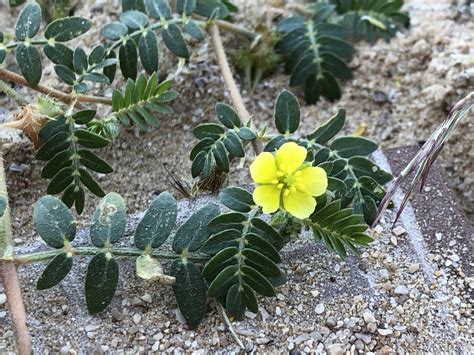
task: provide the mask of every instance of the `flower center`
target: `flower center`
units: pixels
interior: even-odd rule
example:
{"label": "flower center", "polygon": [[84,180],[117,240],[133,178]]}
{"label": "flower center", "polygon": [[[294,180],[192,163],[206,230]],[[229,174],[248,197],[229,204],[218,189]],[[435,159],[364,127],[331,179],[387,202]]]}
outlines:
{"label": "flower center", "polygon": [[302,190],[303,188],[301,175],[301,171],[297,171],[291,174],[288,173],[288,169],[284,166],[277,171],[277,176],[278,178],[271,181],[271,184],[276,185],[279,190],[282,190],[284,196],[288,196],[291,192],[295,192],[299,189]]}

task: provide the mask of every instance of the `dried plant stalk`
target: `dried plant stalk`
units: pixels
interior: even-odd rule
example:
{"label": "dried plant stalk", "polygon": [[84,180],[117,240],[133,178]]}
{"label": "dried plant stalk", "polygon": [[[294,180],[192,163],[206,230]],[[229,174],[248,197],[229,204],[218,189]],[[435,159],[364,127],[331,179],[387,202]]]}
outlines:
{"label": "dried plant stalk", "polygon": [[474,104],[474,92],[472,92],[454,105],[444,122],[437,128],[404,169],[400,173],[398,177],[393,181],[386,193],[384,198],[379,206],[373,226],[377,225],[396,191],[412,172],[416,172],[414,177],[402,202],[397,213],[394,223],[397,221],[406,206],[415,192],[416,187],[420,184],[420,191],[422,191],[425,184],[431,167],[435,161],[444,145],[451,135],[457,126],[467,115]]}

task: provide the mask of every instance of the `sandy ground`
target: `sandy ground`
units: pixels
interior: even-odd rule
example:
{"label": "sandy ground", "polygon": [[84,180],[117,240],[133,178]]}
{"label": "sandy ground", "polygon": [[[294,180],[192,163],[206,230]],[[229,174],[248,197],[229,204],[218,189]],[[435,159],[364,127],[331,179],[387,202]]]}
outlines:
{"label": "sandy ground", "polygon": [[[302,125],[303,131],[308,131],[329,118],[340,107],[346,108],[348,116],[347,134],[366,125],[366,135],[380,142],[384,148],[412,144],[427,138],[431,132],[444,118],[452,104],[474,88],[474,73],[465,56],[474,52],[474,22],[457,22],[445,1],[408,1],[407,7],[412,17],[412,29],[398,35],[389,43],[379,42],[374,46],[358,44],[358,53],[350,65],[354,68],[354,79],[344,85],[343,99],[334,104],[322,99],[317,105],[303,107]],[[174,105],[176,114],[162,119],[162,127],[144,134],[134,131],[124,131],[113,145],[100,154],[115,167],[115,173],[100,178],[105,190],[118,192],[125,197],[131,213],[142,210],[158,192],[171,189],[162,164],[167,163],[169,168],[185,180],[190,178],[188,153],[195,142],[191,132],[196,123],[216,120],[212,109],[217,101],[228,101],[209,43],[195,44],[189,67],[177,80],[176,87],[181,95]],[[16,241],[20,246],[35,238],[31,223],[32,203],[45,192],[46,182],[38,178],[42,165],[33,159],[33,148],[24,140],[6,147],[8,179]],[[474,148],[474,122],[471,115],[459,128],[443,152],[443,164],[449,174],[449,182],[461,198],[465,209],[472,217],[474,209]],[[278,92],[288,85],[288,77],[280,70],[261,82],[253,94],[244,93],[248,107],[259,126],[271,122],[273,103]],[[164,333],[140,334],[133,324],[133,313],[128,314],[131,331],[120,322],[113,325],[120,332],[147,344],[152,341],[159,347],[169,341],[167,349],[171,346],[173,334],[181,332],[184,327],[171,318],[173,311],[164,311],[166,320],[159,324]],[[82,308],[82,304],[68,304],[68,294],[57,291],[40,298],[48,307],[40,311],[47,317],[39,319],[34,326],[49,331],[74,307]],[[305,262],[318,263],[321,258],[294,254],[299,258],[288,256],[287,269],[302,268],[290,280],[290,285],[297,281],[304,285],[309,282]],[[281,310],[293,314],[287,318],[276,317],[276,305],[269,304],[275,324],[296,322],[301,313],[298,305],[308,301],[288,296],[289,304],[285,303],[284,291]],[[76,14],[90,17],[96,25],[102,24],[107,13],[114,14],[113,3],[104,2],[100,5],[78,7]],[[267,12],[270,1],[242,1],[243,13],[238,16],[245,23],[258,21],[258,15]],[[367,308],[367,300],[350,298],[367,292],[346,290],[340,295],[347,304],[354,303],[354,315],[359,317],[355,326],[365,326],[362,314]],[[147,305],[145,301],[136,302],[146,290],[140,286],[137,292],[126,289],[116,306],[142,303],[139,313],[146,317],[145,311],[158,304]],[[329,337],[325,329],[311,329],[303,319],[300,329],[289,331],[295,347],[318,338],[316,333],[309,339],[296,339],[299,335],[317,332],[324,337]],[[217,317],[210,316],[207,321],[209,327],[218,327],[217,341],[213,346],[226,347],[231,339],[221,332],[222,325]],[[325,323],[330,315],[344,323],[344,307],[330,314],[319,315],[318,322]],[[60,87],[52,74],[52,66],[47,66],[44,73],[46,83],[55,87]],[[247,183],[246,171],[236,167],[232,182]],[[13,108],[4,98],[0,98],[0,115],[6,117]],[[406,314],[407,318],[419,307],[415,301],[424,295],[415,292]],[[0,23],[12,23],[3,1],[0,7]],[[413,350],[431,336],[427,328],[419,339],[415,332]],[[165,302],[170,299],[170,291],[159,291],[154,297],[155,302]],[[98,199],[89,197],[85,216],[89,216]],[[397,263],[407,256],[403,254],[390,260],[390,268],[398,269]],[[334,256],[327,257],[329,264],[322,266],[327,272],[335,268]],[[237,42],[231,35],[226,35],[227,47],[234,48]],[[393,291],[387,291],[389,305],[393,306],[391,312],[396,313],[398,303],[390,303]],[[91,320],[92,326],[84,330],[85,334],[97,332],[96,322]],[[342,264],[341,278],[348,277],[352,272]],[[37,296],[33,291],[27,294],[27,302],[33,304]],[[326,283],[323,278],[311,286],[317,291]],[[368,350],[373,338],[359,339]],[[97,30],[85,45],[92,45],[96,40]],[[311,250],[314,255],[326,255],[320,249]],[[313,308],[323,300],[316,297],[311,304]],[[29,273],[22,282],[33,282],[33,277]],[[163,65],[164,70],[171,65],[171,60],[165,59]],[[255,337],[254,342],[258,344],[258,338],[269,338],[266,333]],[[290,345],[276,342],[275,350]],[[387,233],[382,245],[389,245],[390,237]],[[429,300],[424,310],[437,306]],[[384,246],[374,258],[388,252]],[[270,340],[284,330],[276,328]],[[23,89],[19,92],[28,98],[33,96]],[[57,350],[63,346],[58,343],[51,348]],[[386,276],[384,271],[379,277],[383,280]],[[249,319],[242,328],[253,322]],[[110,321],[110,314],[103,319]],[[298,292],[296,287],[289,292]],[[254,327],[247,332],[256,332]]]}
{"label": "sandy ground", "polygon": [[[302,114],[302,129],[307,132],[326,120],[340,107],[346,108],[348,117],[347,134],[366,126],[365,134],[379,142],[384,148],[412,144],[427,138],[431,132],[444,118],[452,104],[474,88],[474,74],[465,57],[474,51],[474,21],[459,23],[451,19],[453,13],[446,2],[431,2],[409,1],[407,7],[412,17],[412,29],[400,34],[389,43],[379,42],[375,45],[357,44],[358,53],[350,65],[354,68],[354,79],[344,85],[342,100],[334,104],[323,99],[315,106],[304,106]],[[100,178],[105,190],[118,192],[126,198],[132,211],[138,211],[159,191],[171,188],[162,164],[167,163],[169,168],[184,180],[188,180],[190,164],[188,157],[191,148],[195,142],[191,130],[197,123],[215,120],[213,108],[217,101],[228,101],[227,92],[222,90],[222,82],[209,43],[195,44],[189,67],[179,76],[175,88],[181,93],[174,105],[176,114],[161,118],[162,128],[148,132],[124,131],[110,147],[100,153],[114,167],[115,173]],[[34,160],[32,148],[27,141],[7,147],[6,160],[9,167],[8,178],[16,229],[21,237],[31,235],[31,203],[45,192],[46,182],[38,177],[43,164]],[[474,133],[472,117],[468,117],[460,126],[443,152],[443,161],[451,179],[451,183],[462,200],[467,213],[472,215],[474,204],[473,150]],[[250,111],[259,125],[268,124],[272,127],[273,104],[278,92],[288,85],[288,76],[279,71],[262,81],[253,94],[243,93]],[[270,1],[243,1],[241,17],[245,23],[259,21],[259,16],[268,9]],[[89,16],[98,27],[108,13],[115,14],[113,4],[94,5],[92,15],[89,6],[77,9],[76,14]],[[47,65],[44,74],[45,82],[56,87],[60,86],[52,74],[52,65]],[[86,39],[85,47],[94,45],[97,32],[95,28]],[[92,197],[88,199],[86,213],[90,212],[97,200]],[[163,72],[173,64],[166,55],[162,64]],[[236,170],[237,182],[245,181],[246,173]],[[0,97],[5,115],[12,106]],[[226,34],[230,49],[236,44],[235,39]],[[27,97],[31,96],[26,90],[19,91]],[[6,16],[4,6],[0,16]]]}

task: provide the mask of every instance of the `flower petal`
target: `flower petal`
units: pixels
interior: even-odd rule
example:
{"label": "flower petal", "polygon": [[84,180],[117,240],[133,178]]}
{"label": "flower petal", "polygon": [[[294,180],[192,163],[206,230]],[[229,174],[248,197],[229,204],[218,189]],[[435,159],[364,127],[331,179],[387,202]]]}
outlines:
{"label": "flower petal", "polygon": [[263,208],[263,212],[268,214],[277,211],[280,206],[280,201],[281,191],[274,185],[262,185],[256,187],[253,193],[253,198],[256,204]]}
{"label": "flower petal", "polygon": [[298,169],[305,159],[307,155],[307,150],[303,147],[293,142],[289,142],[282,145],[276,152],[275,156],[278,169],[279,170],[286,174],[291,174]]}
{"label": "flower petal", "polygon": [[303,193],[299,191],[292,191],[287,196],[283,195],[283,208],[292,215],[300,219],[304,219],[309,217],[314,211],[316,207],[316,200],[311,196],[307,194]]}
{"label": "flower petal", "polygon": [[250,166],[251,177],[256,183],[261,184],[268,184],[273,180],[277,179],[277,169],[275,159],[271,153],[267,152],[263,152],[258,155]]}
{"label": "flower petal", "polygon": [[308,167],[300,170],[301,173],[298,177],[298,183],[296,186],[298,190],[304,193],[314,196],[319,196],[325,193],[327,189],[328,185],[328,179],[325,170],[319,167]]}

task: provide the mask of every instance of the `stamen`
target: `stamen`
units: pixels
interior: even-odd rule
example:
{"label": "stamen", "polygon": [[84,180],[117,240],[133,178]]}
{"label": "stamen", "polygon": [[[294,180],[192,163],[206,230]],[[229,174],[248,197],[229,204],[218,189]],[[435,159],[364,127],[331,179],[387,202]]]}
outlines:
{"label": "stamen", "polygon": [[271,184],[275,185],[279,183],[279,180],[275,179],[271,181]]}
{"label": "stamen", "polygon": [[281,190],[284,186],[284,185],[285,184],[281,183],[277,185],[277,188]]}
{"label": "stamen", "polygon": [[283,193],[285,197],[289,195],[290,191],[287,189],[285,189]]}
{"label": "stamen", "polygon": [[292,192],[296,192],[296,187],[294,186],[290,186],[291,193]]}
{"label": "stamen", "polygon": [[281,177],[285,175],[285,173],[279,170],[278,170],[276,174],[277,174],[278,177]]}

